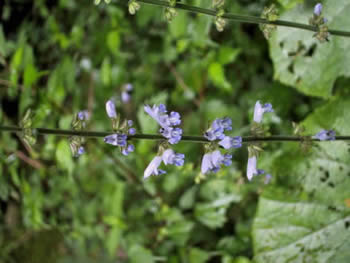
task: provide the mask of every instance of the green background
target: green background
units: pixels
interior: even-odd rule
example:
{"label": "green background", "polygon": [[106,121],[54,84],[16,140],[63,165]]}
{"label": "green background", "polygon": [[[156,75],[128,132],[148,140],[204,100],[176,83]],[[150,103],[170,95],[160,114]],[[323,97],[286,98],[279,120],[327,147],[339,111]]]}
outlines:
{"label": "green background", "polygon": [[[313,145],[308,152],[302,151],[298,143],[264,143],[264,151],[259,157],[258,166],[272,174],[272,182],[265,186],[263,176],[248,182],[245,175],[247,156],[246,146],[234,151],[233,165],[198,181],[203,145],[183,142],[174,146],[175,150],[187,155],[184,167],[166,166],[167,174],[142,181],[144,169],[157,153],[157,141],[135,141],[136,151],[125,158],[116,147],[105,144],[102,139],[88,139],[85,146],[87,152],[78,159],[72,157],[67,137],[49,136],[39,137],[35,146],[30,147],[16,134],[2,133],[0,139],[0,262],[116,262],[149,263],[155,262],[184,263],[268,263],[273,262],[348,263],[350,256],[350,145],[344,142],[326,142]],[[249,135],[255,101],[271,102],[275,112],[264,117],[264,125],[269,134],[293,134],[292,122],[304,124],[307,134],[315,134],[322,129],[334,129],[338,135],[350,135],[349,38],[330,36],[330,42],[320,44],[310,31],[279,27],[267,41],[257,25],[228,22],[223,33],[216,32],[213,17],[187,13],[178,9],[178,16],[170,23],[164,20],[164,8],[142,4],[135,17],[128,14],[127,1],[113,0],[108,4],[103,1],[97,6],[91,1],[58,0],[54,1],[2,0],[0,35],[0,121],[2,125],[17,125],[28,107],[34,111],[33,125],[37,127],[69,129],[73,118],[78,111],[88,109],[92,114],[87,129],[99,131],[111,131],[111,124],[105,112],[105,102],[112,97],[116,100],[118,113],[133,121],[139,133],[156,133],[158,125],[142,111],[144,104],[165,103],[169,109],[181,112],[184,134],[201,136],[212,119],[227,116],[233,119],[233,135]],[[260,0],[226,1],[226,12],[259,16],[266,5],[276,3],[283,19],[307,24],[316,1],[290,0],[269,1]],[[324,0],[324,13],[331,29],[348,30],[350,23],[350,3],[346,0]],[[119,99],[124,83],[133,83],[132,102],[125,104]],[[187,0],[181,2],[206,8],[212,7],[209,0]]]}

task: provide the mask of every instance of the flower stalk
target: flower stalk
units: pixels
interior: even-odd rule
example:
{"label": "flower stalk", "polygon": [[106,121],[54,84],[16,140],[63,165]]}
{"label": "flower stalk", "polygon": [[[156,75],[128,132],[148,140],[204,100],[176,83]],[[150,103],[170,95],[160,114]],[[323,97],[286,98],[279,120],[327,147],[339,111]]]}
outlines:
{"label": "flower stalk", "polygon": [[[272,21],[267,19],[254,16],[240,15],[229,13],[222,14],[222,18],[230,20],[236,22],[244,23],[261,24],[266,24],[280,26],[296,28],[310,31],[315,32],[319,32],[319,27],[312,25],[305,24],[282,20],[276,20]],[[194,13],[198,13],[216,17],[217,15],[217,10],[203,8],[189,5],[181,3],[177,3],[172,7],[168,1],[158,0],[138,0],[139,4],[140,3],[155,5],[165,7],[170,7],[183,10]],[[328,32],[332,35],[337,36],[350,37],[350,32],[345,31],[335,30],[329,29]]]}
{"label": "flower stalk", "polygon": [[[41,128],[32,128],[33,132],[39,135],[46,135],[69,136],[79,136],[89,138],[99,138],[107,136],[111,134],[111,132],[90,131],[70,130],[55,129]],[[327,142],[325,141],[321,141],[316,138],[311,138],[311,136],[294,136],[274,135],[272,136],[261,137],[253,136],[248,136],[242,137],[242,143],[253,142],[302,142],[306,138],[310,138],[311,141],[318,142]],[[162,140],[166,139],[161,135],[151,134],[136,134],[134,135],[129,135],[128,140],[132,139],[133,140]],[[182,135],[181,141],[197,143],[208,143],[208,139],[203,136],[198,136]],[[14,133],[23,132],[23,128],[15,126],[0,126],[0,132],[9,132]],[[335,136],[333,141],[350,141],[350,136]]]}

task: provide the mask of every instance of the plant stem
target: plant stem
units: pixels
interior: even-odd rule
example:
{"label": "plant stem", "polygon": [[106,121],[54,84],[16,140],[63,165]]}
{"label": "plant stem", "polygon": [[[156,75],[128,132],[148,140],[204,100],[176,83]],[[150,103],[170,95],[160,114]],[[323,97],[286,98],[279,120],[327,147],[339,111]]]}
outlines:
{"label": "plant stem", "polygon": [[[318,32],[318,27],[309,25],[307,24],[297,23],[289,21],[281,20],[270,21],[266,19],[254,16],[240,15],[229,13],[225,13],[222,17],[230,20],[243,23],[264,24],[269,24],[288,27],[297,28],[314,32]],[[217,10],[203,8],[189,5],[180,3],[177,3],[174,7],[178,9],[186,10],[193,13],[199,13],[211,16],[217,16]],[[138,2],[148,4],[166,7],[171,7],[169,2],[161,0],[138,0]],[[328,32],[333,35],[341,36],[346,37],[350,37],[350,32],[329,29]]]}
{"label": "plant stem", "polygon": [[[76,136],[92,138],[98,138],[113,134],[113,131],[109,132],[86,131],[68,130],[55,129],[39,128],[33,128],[34,133],[41,135],[47,135],[70,136]],[[260,137],[250,136],[242,137],[242,142],[301,142],[307,140],[316,141],[320,141],[309,136],[291,136],[273,135],[275,136]],[[162,140],[166,139],[161,135],[151,134],[138,134],[134,135],[129,135],[128,138],[129,140],[133,139],[156,140]],[[209,142],[205,137],[201,136],[195,136],[183,135],[181,141],[184,141],[198,143],[207,143]],[[0,126],[0,132],[10,132],[14,133],[18,132],[22,132],[23,129],[19,127],[9,126]],[[350,141],[350,136],[336,136],[334,140],[343,141]]]}

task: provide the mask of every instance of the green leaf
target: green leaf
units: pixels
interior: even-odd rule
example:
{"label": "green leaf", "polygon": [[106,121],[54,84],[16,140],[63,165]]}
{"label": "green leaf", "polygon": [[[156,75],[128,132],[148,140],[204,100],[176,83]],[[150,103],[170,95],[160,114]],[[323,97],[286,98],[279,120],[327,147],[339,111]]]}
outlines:
{"label": "green leaf", "polygon": [[112,75],[111,67],[111,63],[109,59],[110,58],[105,58],[103,61],[101,68],[101,79],[103,84],[107,86],[111,84],[111,73]]}
{"label": "green leaf", "polygon": [[241,52],[241,49],[237,48],[235,49],[229,46],[221,46],[219,50],[218,56],[218,60],[220,64],[225,65],[231,63],[233,63]]}
{"label": "green leaf", "polygon": [[293,202],[273,200],[261,198],[259,202],[258,211],[254,224],[253,236],[254,240],[255,262],[260,263],[276,262],[283,263],[304,262],[313,263],[330,262],[347,263],[350,256],[350,229],[348,229],[350,222],[350,216],[342,211],[332,211],[327,206],[318,204],[313,202],[297,201]]}
{"label": "green leaf", "polygon": [[186,243],[190,237],[192,232],[191,232],[194,226],[194,223],[190,221],[185,220],[181,220],[170,224],[167,228],[168,233],[169,235],[175,243],[179,246],[185,246]]}
{"label": "green leaf", "polygon": [[[350,43],[347,38],[341,37],[331,37],[330,42],[320,43],[313,36],[313,32],[292,28],[278,27],[277,31],[269,41],[271,57],[274,65],[274,78],[287,85],[293,86],[298,90],[308,95],[322,97],[326,98],[331,96],[333,86],[338,77],[343,76],[350,77],[350,66],[348,62],[350,58],[350,53],[345,51],[350,49]],[[328,21],[329,28],[344,29],[350,24],[350,2],[346,0],[338,0],[336,6],[332,0],[325,0],[323,3],[323,12]],[[299,5],[297,7],[282,14],[281,19],[302,22],[307,22],[308,18],[312,16],[313,11],[311,6]]]}
{"label": "green leaf", "polygon": [[119,50],[120,42],[120,36],[118,31],[112,31],[108,33],[107,38],[107,44],[110,50],[113,54],[118,54]]}
{"label": "green leaf", "polygon": [[143,247],[139,245],[136,244],[132,246],[128,252],[128,255],[130,259],[130,263],[154,263],[153,256],[150,250],[146,249]]}
{"label": "green leaf", "polygon": [[28,87],[36,83],[35,82],[37,81],[38,77],[38,72],[36,68],[33,64],[27,64],[24,70],[24,85]]}
{"label": "green leaf", "polygon": [[209,77],[214,84],[223,89],[227,91],[229,91],[231,90],[231,86],[227,81],[225,75],[223,66],[219,63],[215,62],[211,64],[210,64],[208,69]]}
{"label": "green leaf", "polygon": [[68,141],[66,140],[62,140],[58,143],[56,151],[56,158],[59,165],[63,168],[69,171],[70,174],[73,171],[74,165]]}
{"label": "green leaf", "polygon": [[[350,210],[346,205],[346,201],[349,197],[350,182],[349,178],[350,172],[349,164],[350,160],[349,151],[349,145],[344,142],[338,141],[336,142],[323,142],[315,143],[311,153],[305,157],[297,146],[284,146],[281,156],[274,161],[274,173],[281,185],[280,192],[284,193],[278,199],[276,194],[267,193],[264,198],[260,199],[257,216],[255,220],[253,233],[254,241],[255,258],[258,263],[271,262],[308,262],[312,263],[327,262],[347,262],[350,255],[350,233],[349,229],[350,221]],[[347,118],[346,109],[350,107],[350,99],[336,99],[319,108],[303,122],[308,133],[314,134],[323,128],[329,129],[335,127],[337,134],[348,134],[350,130],[350,124]],[[297,193],[291,189],[301,189],[302,191],[298,198],[290,199],[290,193]]]}
{"label": "green leaf", "polygon": [[209,253],[201,249],[197,248],[191,248],[189,254],[189,263],[203,263],[207,262],[207,261],[210,257]]}

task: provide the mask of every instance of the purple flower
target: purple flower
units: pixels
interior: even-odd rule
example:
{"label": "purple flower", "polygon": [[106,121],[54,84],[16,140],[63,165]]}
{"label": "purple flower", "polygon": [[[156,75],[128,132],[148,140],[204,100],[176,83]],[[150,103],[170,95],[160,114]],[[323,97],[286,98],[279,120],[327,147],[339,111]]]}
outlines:
{"label": "purple flower", "polygon": [[257,101],[255,105],[254,112],[254,121],[257,123],[261,123],[264,113],[269,112],[273,112],[272,105],[269,103],[267,103],[263,105],[260,104],[260,101]]}
{"label": "purple flower", "polygon": [[185,154],[175,153],[172,149],[168,149],[163,152],[162,156],[157,155],[151,162],[146,169],[144,173],[144,177],[145,179],[154,174],[155,175],[167,173],[164,171],[157,168],[161,165],[162,160],[165,165],[172,164],[170,165],[181,166],[184,164],[184,160]]}
{"label": "purple flower", "polygon": [[159,106],[153,105],[152,109],[149,105],[145,105],[144,108],[145,112],[149,114],[152,118],[158,122],[161,127],[162,125],[163,129],[164,124],[166,129],[166,126],[164,122],[165,120],[163,116],[164,116],[164,113],[166,113],[166,108],[164,104],[160,104]]}
{"label": "purple flower", "polygon": [[212,124],[210,128],[205,132],[204,137],[208,139],[210,141],[218,140],[222,140],[226,137],[225,136],[224,132],[227,131],[232,130],[232,120],[229,118],[226,117],[222,119],[215,119]]}
{"label": "purple flower", "polygon": [[201,172],[203,174],[205,174],[211,171],[214,167],[211,160],[211,152],[209,153],[204,154],[203,159],[202,157]]}
{"label": "purple flower", "polygon": [[122,91],[121,95],[121,99],[123,103],[127,103],[129,102],[131,97],[130,94],[125,91]]}
{"label": "purple flower", "polygon": [[83,111],[78,112],[77,117],[78,115],[78,119],[82,121],[86,121],[89,120],[90,116],[89,112],[87,110],[83,110]]}
{"label": "purple flower", "polygon": [[219,143],[223,148],[227,149],[236,148],[240,148],[242,145],[242,137],[240,136],[233,137],[227,136],[225,136]]}
{"label": "purple flower", "polygon": [[168,118],[170,125],[175,126],[180,125],[181,123],[181,117],[179,113],[177,112],[171,112],[169,118]]}
{"label": "purple flower", "polygon": [[80,146],[77,151],[76,156],[77,157],[78,157],[83,154],[85,153],[85,148],[82,146]]}
{"label": "purple flower", "polygon": [[107,142],[105,143],[110,144],[116,146],[125,147],[127,144],[127,135],[123,134],[116,133],[116,134],[109,135],[104,138],[104,142]]}
{"label": "purple flower", "polygon": [[114,102],[112,100],[108,100],[106,103],[106,110],[107,114],[109,117],[110,118],[116,118],[117,116],[116,108]]}
{"label": "purple flower", "polygon": [[169,127],[165,129],[163,128],[160,129],[160,133],[166,138],[168,138],[168,142],[171,144],[176,144],[181,140],[182,136],[182,130],[181,128],[177,128]]}
{"label": "purple flower", "polygon": [[316,16],[320,16],[322,12],[323,7],[321,3],[319,3],[315,5],[314,9],[314,13]]}
{"label": "purple flower", "polygon": [[184,159],[185,155],[184,154],[176,153],[171,149],[166,149],[168,150],[165,150],[162,156],[162,159],[165,165],[172,164],[172,165],[181,166],[184,164]]}
{"label": "purple flower", "polygon": [[219,150],[218,150],[204,154],[202,161],[201,168],[201,173],[204,174],[209,173],[207,172],[212,172],[216,173],[220,168],[223,163],[226,167],[232,164],[232,155],[227,154],[223,155],[221,154]]}
{"label": "purple flower", "polygon": [[272,176],[270,174],[266,174],[264,181],[264,184],[269,184],[270,180],[271,182]]}
{"label": "purple flower", "polygon": [[128,83],[129,84],[124,85],[121,95],[121,99],[123,103],[128,103],[130,101],[131,97],[131,92],[133,89],[133,88],[132,84]]}
{"label": "purple flower", "polygon": [[247,170],[247,176],[248,180],[252,180],[253,176],[258,174],[256,166],[257,166],[257,157],[255,156],[253,156],[248,159]]}
{"label": "purple flower", "polygon": [[313,138],[318,139],[321,141],[322,141],[331,140],[329,141],[335,140],[335,136],[336,134],[334,130],[322,130],[316,134]]}
{"label": "purple flower", "polygon": [[260,175],[265,173],[265,171],[261,169],[257,169],[257,157],[255,156],[253,156],[248,158],[247,171],[247,177],[249,181],[252,180],[253,177],[257,175]]}
{"label": "purple flower", "polygon": [[157,156],[153,158],[153,159],[147,167],[144,172],[144,179],[145,179],[152,175],[158,175],[166,173],[165,171],[158,169],[162,161],[162,157],[161,156]]}
{"label": "purple flower", "polygon": [[134,151],[135,148],[134,145],[131,144],[127,145],[128,146],[122,148],[122,154],[126,156],[130,154],[129,153]]}
{"label": "purple flower", "polygon": [[160,104],[159,106],[153,105],[152,109],[149,105],[144,105],[144,109],[152,118],[158,122],[161,127],[160,132],[164,137],[168,139],[169,144],[174,144],[178,143],[181,139],[182,135],[182,129],[174,126],[181,124],[181,117],[179,113],[177,112],[172,112],[168,116],[166,108],[164,104]]}
{"label": "purple flower", "polygon": [[136,133],[136,129],[135,128],[131,128],[128,130],[128,134],[133,135],[137,134]]}

